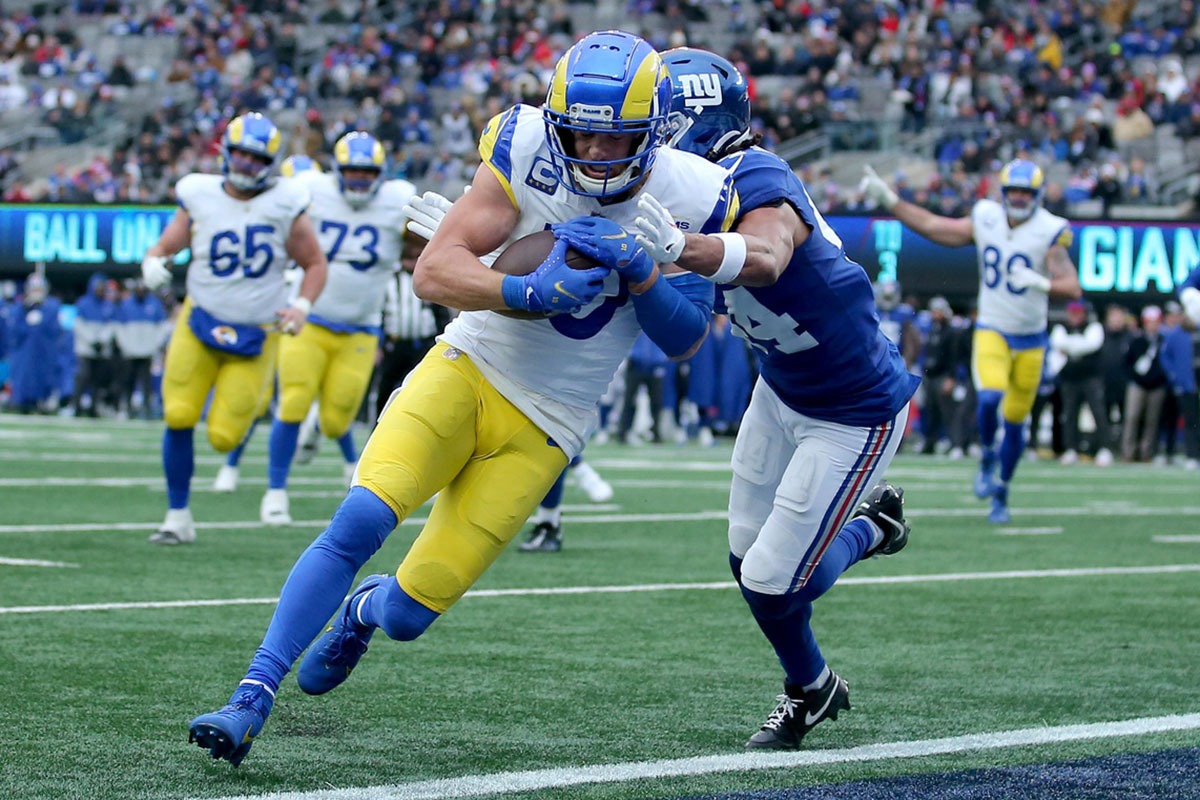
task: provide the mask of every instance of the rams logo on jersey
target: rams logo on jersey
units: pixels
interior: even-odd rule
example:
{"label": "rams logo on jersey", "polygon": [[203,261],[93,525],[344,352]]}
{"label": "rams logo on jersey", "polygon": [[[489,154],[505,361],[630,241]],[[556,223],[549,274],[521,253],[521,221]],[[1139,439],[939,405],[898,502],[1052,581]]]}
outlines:
{"label": "rams logo on jersey", "polygon": [[219,325],[212,328],[211,333],[213,340],[224,345],[233,346],[238,343],[238,333],[234,328],[226,325]]}

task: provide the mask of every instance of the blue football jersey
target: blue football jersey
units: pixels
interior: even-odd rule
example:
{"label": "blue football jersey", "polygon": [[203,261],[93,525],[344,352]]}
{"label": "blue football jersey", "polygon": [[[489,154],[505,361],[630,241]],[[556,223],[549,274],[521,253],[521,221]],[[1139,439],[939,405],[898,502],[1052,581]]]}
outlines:
{"label": "blue football jersey", "polygon": [[740,215],[762,206],[789,203],[812,230],[774,285],[766,287],[721,286],[719,295],[731,316],[735,332],[751,343],[759,357],[762,377],[788,406],[809,417],[855,426],[877,425],[894,418],[914,393],[921,379],[908,373],[896,345],[881,332],[872,286],[863,268],[846,256],[841,240],[816,209],[806,189],[785,161],[768,151],[757,147],[725,157],[720,164],[733,171],[734,185],[740,199]]}

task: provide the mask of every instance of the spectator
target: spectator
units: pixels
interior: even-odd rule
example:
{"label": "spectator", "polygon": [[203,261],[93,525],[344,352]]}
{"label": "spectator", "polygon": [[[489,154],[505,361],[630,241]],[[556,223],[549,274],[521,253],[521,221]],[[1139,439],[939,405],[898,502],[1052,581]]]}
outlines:
{"label": "spectator", "polygon": [[48,285],[41,275],[35,273],[26,280],[24,294],[18,297],[9,317],[9,332],[8,339],[13,408],[25,414],[38,410],[53,411],[57,372],[55,368],[57,343],[59,338],[59,300],[48,295]]}
{"label": "spectator", "polygon": [[109,368],[115,327],[116,307],[105,295],[107,279],[102,273],[94,273],[89,279],[87,292],[76,302],[76,317],[74,327],[74,349],[78,362],[74,395],[75,416],[81,416],[84,410],[84,396],[88,397],[87,413],[96,418],[101,401],[106,400],[111,383],[111,376]]}
{"label": "spectator", "polygon": [[926,435],[921,453],[934,454],[942,434],[949,440],[951,449],[956,448],[962,453],[964,443],[958,440],[953,423],[957,415],[956,391],[958,387],[957,337],[952,326],[952,309],[945,297],[935,296],[929,302],[930,324],[925,336],[923,369],[926,404],[922,410],[927,417],[924,427]]}
{"label": "spectator", "polygon": [[1115,166],[1111,163],[1104,163],[1101,168],[1099,180],[1092,190],[1092,197],[1100,200],[1102,204],[1102,217],[1109,217],[1111,206],[1121,200],[1122,194],[1121,185],[1117,178],[1117,172]]}
{"label": "spectator", "polygon": [[1102,348],[1104,340],[1104,328],[1098,320],[1088,320],[1087,306],[1081,300],[1067,304],[1065,324],[1056,325],[1050,334],[1050,346],[1066,360],[1059,372],[1059,383],[1063,402],[1064,424],[1063,438],[1065,450],[1061,459],[1062,464],[1077,463],[1080,446],[1079,418],[1081,406],[1086,403],[1095,421],[1095,434],[1091,441],[1097,466],[1110,466],[1113,460],[1112,452],[1108,448],[1109,436],[1107,412],[1104,401],[1104,384],[1102,374]]}
{"label": "spectator", "polygon": [[1105,311],[1104,341],[1101,350],[1101,367],[1104,384],[1104,392],[1106,416],[1110,425],[1110,434],[1114,437],[1105,445],[1111,448],[1120,446],[1116,436],[1122,428],[1127,379],[1125,364],[1125,356],[1132,338],[1132,333],[1129,328],[1129,312],[1118,304],[1109,304]]}
{"label": "spectator", "polygon": [[[1200,468],[1200,399],[1197,394],[1197,385],[1193,362],[1195,355],[1193,346],[1190,320],[1184,315],[1178,303],[1172,301],[1167,304],[1167,311],[1163,332],[1162,350],[1160,358],[1173,396],[1178,415],[1183,417],[1183,432],[1188,468]],[[1168,457],[1174,453],[1174,440],[1177,434],[1174,414],[1170,423],[1166,428]]]}
{"label": "spectator", "polygon": [[1160,328],[1162,313],[1158,307],[1151,305],[1143,309],[1141,316],[1143,331],[1131,339],[1124,359],[1128,380],[1124,407],[1125,411],[1122,441],[1122,458],[1126,461],[1152,461],[1156,450],[1159,421],[1166,391],[1167,378],[1159,356],[1162,343]]}
{"label": "spectator", "polygon": [[618,440],[631,444],[638,444],[642,441],[634,435],[633,428],[639,391],[642,386],[646,387],[648,393],[652,436],[653,442],[661,442],[660,419],[663,406],[663,389],[666,372],[671,362],[659,347],[643,333],[635,343],[627,363],[624,402],[618,430]]}

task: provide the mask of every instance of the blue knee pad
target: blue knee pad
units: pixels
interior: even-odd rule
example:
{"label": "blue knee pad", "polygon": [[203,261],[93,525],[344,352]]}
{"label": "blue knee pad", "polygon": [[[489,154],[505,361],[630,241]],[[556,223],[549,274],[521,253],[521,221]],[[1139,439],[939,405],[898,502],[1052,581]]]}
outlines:
{"label": "blue knee pad", "polygon": [[396,515],[383,500],[366,488],[354,486],[339,507],[326,531],[314,542],[313,547],[323,549],[343,556],[355,565],[356,570],[366,563],[382,545],[386,538],[398,523]]}
{"label": "blue knee pad", "polygon": [[402,641],[411,641],[420,636],[440,615],[426,607],[408,595],[394,578],[372,592],[363,603],[360,615],[363,622],[375,625],[382,629],[390,639]]}

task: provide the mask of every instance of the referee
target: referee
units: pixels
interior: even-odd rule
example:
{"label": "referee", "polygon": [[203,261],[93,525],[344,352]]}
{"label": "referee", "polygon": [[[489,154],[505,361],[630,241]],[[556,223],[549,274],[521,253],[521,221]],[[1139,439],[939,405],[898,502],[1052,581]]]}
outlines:
{"label": "referee", "polygon": [[450,309],[423,301],[414,294],[412,274],[402,268],[388,285],[383,324],[385,335],[382,358],[379,366],[376,401],[376,420],[381,413],[392,392],[419,362],[434,343],[434,338],[452,318]]}

